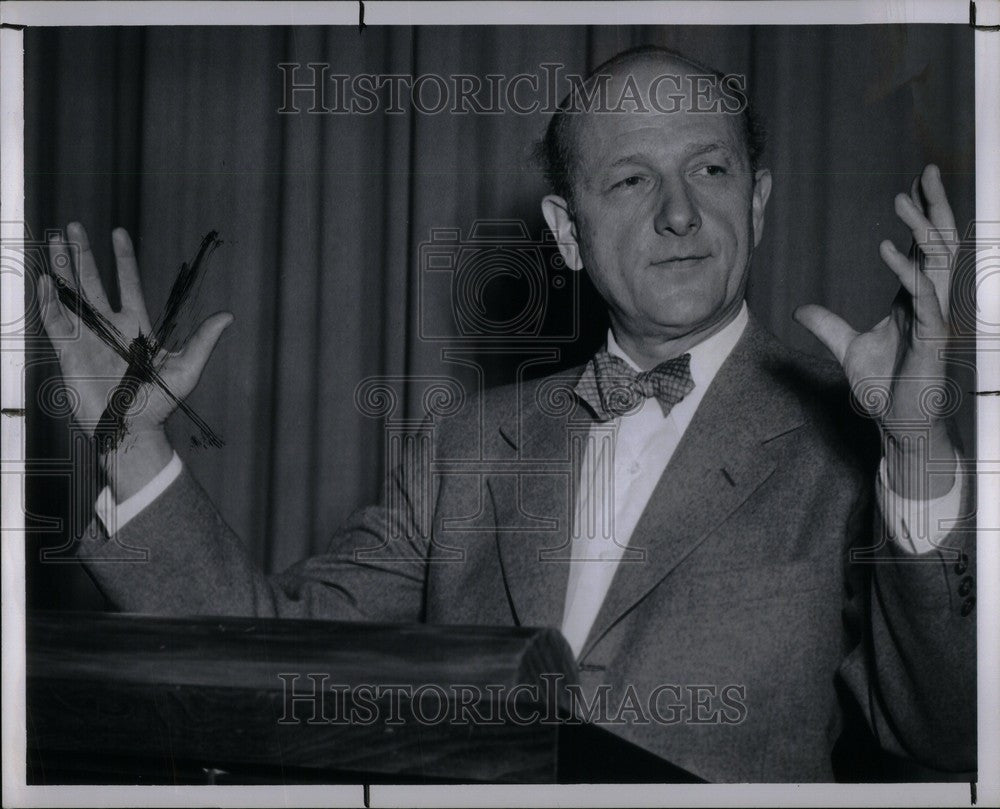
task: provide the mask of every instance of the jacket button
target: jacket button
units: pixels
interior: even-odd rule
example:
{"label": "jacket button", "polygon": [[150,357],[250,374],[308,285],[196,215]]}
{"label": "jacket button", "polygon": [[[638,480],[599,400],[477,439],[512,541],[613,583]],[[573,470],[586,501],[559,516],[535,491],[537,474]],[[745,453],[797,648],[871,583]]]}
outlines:
{"label": "jacket button", "polygon": [[961,616],[964,617],[968,616],[974,608],[975,604],[975,596],[971,596],[963,602],[961,609]]}
{"label": "jacket button", "polygon": [[973,579],[971,576],[967,576],[960,583],[958,590],[960,596],[967,596],[972,591],[973,585]]}
{"label": "jacket button", "polygon": [[959,561],[954,565],[954,570],[957,575],[961,575],[965,573],[968,567],[968,556],[963,552],[960,557]]}

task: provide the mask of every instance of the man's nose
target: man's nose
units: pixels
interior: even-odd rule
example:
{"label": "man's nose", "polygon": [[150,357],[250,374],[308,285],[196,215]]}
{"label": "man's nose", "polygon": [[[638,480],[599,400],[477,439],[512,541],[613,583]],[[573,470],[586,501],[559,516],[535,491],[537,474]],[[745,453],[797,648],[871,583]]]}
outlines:
{"label": "man's nose", "polygon": [[678,179],[664,185],[660,202],[654,222],[654,226],[659,233],[669,232],[679,236],[692,235],[701,227],[701,219],[696,206],[690,195],[690,190],[682,179]]}

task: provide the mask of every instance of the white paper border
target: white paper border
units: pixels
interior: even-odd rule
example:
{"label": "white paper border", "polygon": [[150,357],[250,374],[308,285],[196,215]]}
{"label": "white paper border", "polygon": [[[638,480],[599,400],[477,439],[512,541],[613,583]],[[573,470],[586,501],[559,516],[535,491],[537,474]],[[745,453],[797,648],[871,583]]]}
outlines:
{"label": "white paper border", "polygon": [[[625,2],[407,2],[371,0],[364,3],[366,25],[507,25],[515,21],[519,24],[700,24],[723,25],[762,24],[877,24],[918,22],[932,23],[967,23],[968,3],[961,0],[826,0],[819,2],[796,0],[677,2],[670,0],[633,0]],[[5,18],[22,25],[226,25],[307,25],[358,24],[358,2],[237,2],[213,3],[184,0],[133,3],[116,0],[93,2],[23,2],[8,0]]]}
{"label": "white paper border", "polygon": [[[25,787],[24,606],[23,461],[19,468],[4,464],[4,477],[19,483],[2,487],[3,806],[305,806],[364,805],[361,787],[308,786],[124,787]],[[968,23],[969,4],[961,0],[863,0],[739,2],[493,2],[370,2],[365,2],[365,24],[441,25],[566,24],[801,24]],[[967,806],[972,802],[968,784],[838,785],[752,785],[426,786],[372,786],[369,806],[614,806],[739,805],[868,806],[872,805]],[[312,2],[20,2],[10,0],[0,5],[0,23],[23,26],[170,25],[358,25],[359,3]],[[1000,804],[1000,618],[1000,528],[979,531],[977,602],[979,688],[979,806]],[[1000,223],[1000,94],[1000,32],[980,30],[975,33],[976,95],[976,219]],[[19,29],[0,29],[0,159],[0,222],[23,222],[23,38]],[[18,383],[24,353],[2,352],[3,458],[22,457],[6,448],[24,447],[23,389]],[[978,400],[977,445],[979,457],[1000,458],[1000,395],[980,395]],[[996,492],[1000,463],[979,466],[978,491],[978,524],[1000,527],[1000,500]],[[977,357],[979,391],[1000,391],[1000,345],[980,335]],[[1000,273],[987,277],[987,260],[978,267],[979,315],[986,323],[1000,323]],[[4,272],[0,279],[4,323],[12,322],[24,304],[23,280]],[[1000,0],[979,0],[977,25],[1000,25]]]}

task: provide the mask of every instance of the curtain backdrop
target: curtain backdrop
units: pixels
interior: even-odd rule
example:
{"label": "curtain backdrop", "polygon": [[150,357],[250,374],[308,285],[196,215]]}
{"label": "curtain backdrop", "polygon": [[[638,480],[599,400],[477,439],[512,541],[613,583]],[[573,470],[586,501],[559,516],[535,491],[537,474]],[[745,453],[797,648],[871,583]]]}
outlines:
{"label": "curtain backdrop", "polygon": [[[159,313],[181,262],[192,258],[204,234],[216,228],[223,239],[198,298],[202,315],[226,308],[236,315],[189,404],[227,441],[221,450],[192,446],[193,426],[178,414],[169,427],[178,451],[255,557],[270,571],[321,550],[347,513],[379,496],[383,471],[382,424],[354,406],[356,385],[369,376],[453,376],[471,389],[481,376],[469,362],[446,361],[440,342],[424,338],[452,311],[448,294],[422,286],[421,248],[438,228],[456,228],[466,239],[475,220],[520,220],[536,242],[545,232],[538,203],[546,188],[529,155],[547,120],[546,114],[282,114],[282,63],[328,63],[330,74],[541,74],[541,63],[561,63],[565,73],[582,74],[619,50],[642,43],[668,44],[727,72],[744,73],[770,136],[764,161],[775,177],[763,241],[755,257],[749,296],[752,310],[787,344],[819,354],[824,350],[790,318],[797,304],[821,302],[863,329],[884,317],[897,285],[876,254],[880,239],[893,238],[904,250],[911,239],[894,214],[892,201],[927,161],[939,163],[961,228],[973,216],[973,36],[967,26],[703,27],[387,27],[31,29],[25,32],[27,225],[36,238],[77,218],[85,224],[107,284],[114,272],[109,230],[121,224],[134,236],[149,309]],[[93,462],[85,447],[71,447],[67,419],[31,405],[54,370],[52,351],[43,343],[28,354],[29,454],[29,606],[94,607],[102,602],[78,566],[39,560],[40,550],[58,548],[90,517],[93,492],[50,470],[86,472]],[[532,366],[538,374],[583,358],[603,337],[605,319],[591,289],[583,285],[579,342],[561,346],[557,364]],[[526,353],[473,351],[487,383],[509,381]],[[420,416],[420,394],[405,389],[399,413]],[[570,321],[564,301],[552,314],[558,330]],[[504,307],[502,283],[492,293]]]}

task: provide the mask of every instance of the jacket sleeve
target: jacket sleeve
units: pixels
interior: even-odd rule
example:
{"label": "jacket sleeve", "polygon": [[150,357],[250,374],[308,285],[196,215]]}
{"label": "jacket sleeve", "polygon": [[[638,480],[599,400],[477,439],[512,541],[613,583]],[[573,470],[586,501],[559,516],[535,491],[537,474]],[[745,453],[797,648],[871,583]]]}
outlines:
{"label": "jacket sleeve", "polygon": [[[914,557],[889,540],[869,554],[855,544],[848,549],[846,620],[855,640],[838,673],[859,707],[879,746],[889,753],[939,773],[970,773],[976,770],[976,713],[975,530],[971,524],[974,507],[973,479],[966,473],[959,524],[940,544],[941,549]],[[881,518],[869,499],[868,507],[859,507],[855,514],[856,528],[873,527],[867,519],[874,518],[876,537],[886,536]]]}
{"label": "jacket sleeve", "polygon": [[299,562],[280,574],[266,577],[186,468],[166,491],[110,539],[95,520],[78,545],[77,555],[101,591],[119,610],[164,615],[227,615],[411,622],[422,619],[425,570],[429,544],[431,499],[411,496],[426,482],[419,458],[406,457],[389,481],[382,504],[357,510],[337,533],[326,553]]}

